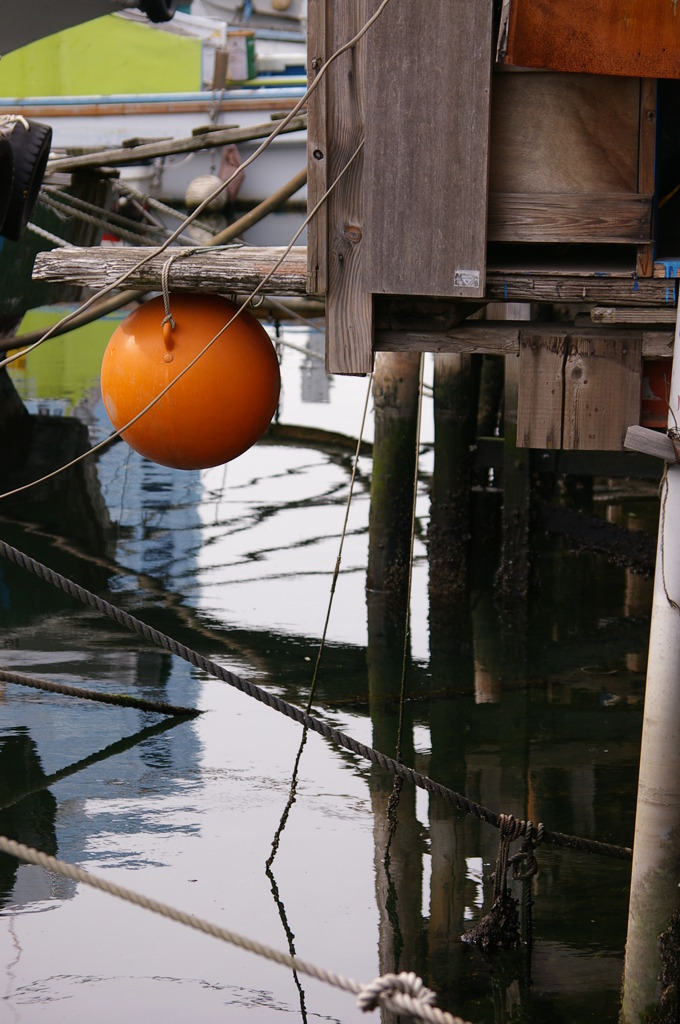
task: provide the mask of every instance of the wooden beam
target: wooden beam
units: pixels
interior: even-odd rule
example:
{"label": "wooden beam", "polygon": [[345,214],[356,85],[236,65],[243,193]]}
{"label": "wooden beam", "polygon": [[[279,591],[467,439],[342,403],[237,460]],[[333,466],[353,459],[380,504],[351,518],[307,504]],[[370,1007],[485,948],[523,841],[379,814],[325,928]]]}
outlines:
{"label": "wooden beam", "polygon": [[566,324],[532,322],[530,329],[516,321],[500,322],[466,321],[450,328],[415,329],[395,319],[391,328],[382,327],[376,330],[375,351],[392,351],[407,350],[416,351],[472,353],[495,355],[519,354],[521,345],[525,339],[529,345],[533,337],[539,338],[543,344],[560,330],[564,334],[578,332],[579,336],[629,338],[632,342],[641,341],[643,358],[671,358],[673,347],[673,332],[654,329],[646,329],[641,326],[613,330],[607,327],[585,327]]}
{"label": "wooden beam", "polygon": [[[308,99],[307,165],[308,171],[308,209],[314,209],[326,193],[328,184],[327,117],[326,109],[327,99],[326,81],[325,76]],[[327,243],[328,227],[327,204],[323,202],[307,227],[308,291],[313,294],[326,293],[328,280],[328,262]],[[325,61],[327,52],[326,31],[325,0],[307,0],[307,63],[309,85],[314,82]]]}
{"label": "wooden beam", "polygon": [[[326,77],[325,144],[320,125],[316,135],[327,166],[325,172],[328,186],[342,175],[327,199],[325,243],[327,267],[326,327],[327,331],[326,357],[329,373],[367,374],[373,369],[373,316],[372,297],[361,286],[365,260],[363,171],[364,157],[362,146],[364,137],[365,69],[370,45],[365,35],[356,45],[335,60]],[[377,6],[377,0],[355,0],[343,3],[325,0],[323,34],[325,47],[324,60],[355,36]],[[321,53],[320,47],[311,42],[314,53]]]}
{"label": "wooden beam", "polygon": [[[169,282],[170,290],[249,294],[268,274],[272,275],[263,288],[262,294],[285,295],[306,295],[306,247],[294,247],[277,267],[285,251],[283,247],[260,248],[235,246],[227,249],[197,252],[185,247],[170,247],[159,255],[153,255],[158,249],[146,247],[121,247],[78,249],[63,248],[37,254],[32,277],[36,280],[76,282],[97,290],[113,283],[124,273],[129,274],[122,286],[146,291],[160,289],[163,269],[170,259]],[[149,261],[140,265],[142,260],[150,257]]]}
{"label": "wooden beam", "polygon": [[490,193],[489,198],[489,218],[488,233],[489,241],[503,242],[643,244],[651,242],[652,195],[575,193],[571,194],[524,194]]}

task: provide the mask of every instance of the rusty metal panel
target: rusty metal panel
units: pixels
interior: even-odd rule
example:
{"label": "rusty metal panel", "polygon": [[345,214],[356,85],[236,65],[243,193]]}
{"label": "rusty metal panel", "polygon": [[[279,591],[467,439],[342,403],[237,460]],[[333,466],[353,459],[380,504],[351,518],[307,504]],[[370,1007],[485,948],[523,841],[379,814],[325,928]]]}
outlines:
{"label": "rusty metal panel", "polygon": [[654,78],[680,78],[680,10],[675,2],[656,0],[511,0],[506,22],[501,29],[499,55],[505,63],[517,66],[596,74]]}

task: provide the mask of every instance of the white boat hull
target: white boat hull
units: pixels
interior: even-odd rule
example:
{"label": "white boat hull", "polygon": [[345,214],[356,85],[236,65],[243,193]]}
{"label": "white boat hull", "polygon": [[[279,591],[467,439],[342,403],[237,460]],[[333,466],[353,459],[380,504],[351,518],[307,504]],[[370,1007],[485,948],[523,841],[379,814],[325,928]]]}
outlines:
{"label": "white boat hull", "polygon": [[[174,93],[163,95],[33,98],[15,100],[0,107],[0,114],[12,112],[51,125],[53,132],[52,150],[73,152],[122,147],[130,139],[151,140],[188,138],[198,129],[232,126],[247,127],[266,122],[269,116],[282,116],[292,108],[304,91],[302,86],[289,88],[265,88],[225,90],[219,93]],[[239,200],[249,204],[260,202],[295,176],[306,164],[306,132],[300,131],[280,136],[246,170],[239,193]],[[221,161],[221,148],[213,148],[190,154],[166,157],[125,172],[126,179],[144,181],[150,194],[164,202],[183,203],[188,184],[199,175],[215,173]],[[245,143],[237,147],[243,161],[254,152],[259,143]],[[307,192],[301,189],[295,198],[304,201]]]}

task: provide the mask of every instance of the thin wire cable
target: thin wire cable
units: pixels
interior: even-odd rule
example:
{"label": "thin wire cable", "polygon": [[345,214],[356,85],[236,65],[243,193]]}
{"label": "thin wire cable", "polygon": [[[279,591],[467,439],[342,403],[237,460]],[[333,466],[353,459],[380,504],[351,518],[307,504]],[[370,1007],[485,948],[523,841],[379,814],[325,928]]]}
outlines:
{"label": "thin wire cable", "polygon": [[[333,62],[344,53],[356,45],[380,16],[390,0],[382,0],[378,8],[357,33],[331,55],[319,70],[314,80],[308,87],[303,95],[285,117],[278,121],[270,134],[239,167],[235,169],[232,175],[202,201],[183,223],[156,249],[144,257],[135,265],[87,299],[77,310],[73,311],[47,330],[41,339],[12,358],[18,358],[28,353],[48,339],[58,329],[70,322],[73,317],[83,312],[114,289],[119,287],[138,269],[166,250],[205,210],[213,200],[217,196],[264,151],[271,145],[303,107],[322,81]],[[0,360],[0,369],[8,363]]]}
{"label": "thin wire cable", "polygon": [[412,986],[404,979],[402,992],[394,980],[390,988],[391,976],[387,976],[380,993],[380,978],[366,986],[354,980],[316,966],[310,962],[294,957],[152,898],[148,897],[30,847],[0,834],[0,851],[14,857],[116,897],[125,901],[278,964],[289,967],[334,987],[358,996],[369,1010],[381,1005],[398,1013],[406,1013],[434,1024],[465,1024],[462,1019],[431,1005],[432,992],[424,988],[421,980],[412,974]]}
{"label": "thin wire cable", "polygon": [[[442,799],[452,806],[498,828],[500,820],[499,814],[477,803],[346,734],[220,665],[82,587],[0,539],[0,555],[121,625],[158,647],[165,650],[231,686],[342,747]],[[625,860],[631,860],[632,850],[628,848],[546,830],[543,834],[543,842]]]}
{"label": "thin wire cable", "polygon": [[[147,412],[192,368],[247,307],[254,297],[259,294],[289,253],[302,232],[321,206],[327,199],[363,149],[364,141],[362,140],[334,181],[315,205],[275,263],[242,303],[232,317],[190,362],[134,417],[123,426],[85,452],[65,464],[37,479],[14,489],[0,494],[0,500],[21,493],[53,478],[104,448],[133,425]],[[188,250],[182,250],[173,255],[172,260],[188,254]],[[13,358],[30,351],[42,342],[38,342],[21,353],[17,353]],[[0,369],[10,360],[0,361]]]}

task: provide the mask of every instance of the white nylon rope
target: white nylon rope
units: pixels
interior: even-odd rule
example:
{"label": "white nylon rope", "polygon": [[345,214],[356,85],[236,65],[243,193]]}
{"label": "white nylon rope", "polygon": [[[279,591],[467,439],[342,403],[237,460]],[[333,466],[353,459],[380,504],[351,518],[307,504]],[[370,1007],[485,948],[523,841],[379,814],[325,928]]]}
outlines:
{"label": "white nylon rope", "polygon": [[0,851],[78,882],[85,884],[240,948],[356,995],[358,1005],[364,1012],[382,1006],[399,1014],[408,1014],[433,1024],[468,1024],[460,1018],[440,1009],[434,1005],[435,993],[428,989],[420,978],[412,972],[385,975],[365,985],[279,951],[161,902],[99,877],[78,867],[0,835]]}

